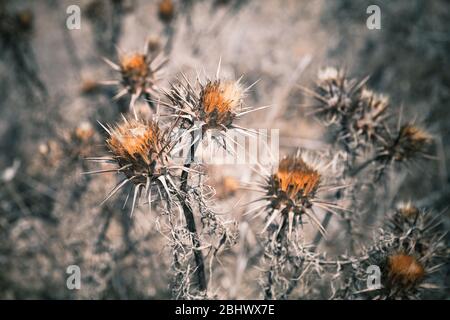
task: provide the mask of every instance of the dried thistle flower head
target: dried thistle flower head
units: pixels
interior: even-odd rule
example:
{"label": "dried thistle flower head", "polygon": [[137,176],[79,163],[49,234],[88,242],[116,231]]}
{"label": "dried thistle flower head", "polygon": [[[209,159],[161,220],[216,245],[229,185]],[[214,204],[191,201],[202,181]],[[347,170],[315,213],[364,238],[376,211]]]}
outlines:
{"label": "dried thistle flower head", "polygon": [[372,141],[379,138],[380,133],[383,129],[384,125],[384,121],[388,116],[387,111],[389,104],[389,99],[382,95],[377,94],[370,90],[363,88],[360,97],[358,106],[355,112],[354,126],[356,133],[355,137],[362,137],[364,142]]}
{"label": "dried thistle flower head", "polygon": [[118,99],[127,94],[131,95],[130,103],[130,107],[133,108],[136,101],[142,94],[147,98],[154,96],[158,96],[158,89],[157,82],[159,79],[159,73],[164,65],[167,63],[167,60],[160,55],[154,53],[148,43],[146,43],[144,53],[137,52],[125,54],[119,54],[119,65],[105,58],[103,59],[116,71],[121,73],[121,80],[105,81],[102,83],[112,85],[116,85],[120,87],[119,92],[115,95],[114,99]]}
{"label": "dried thistle flower head", "polygon": [[279,191],[286,195],[290,200],[303,199],[305,203],[309,197],[313,197],[320,183],[320,174],[304,162],[302,158],[290,156],[292,157],[287,157],[281,160],[279,164],[278,170],[274,175],[274,179]]}
{"label": "dried thistle flower head", "polygon": [[374,140],[379,138],[380,132],[385,127],[383,122],[388,116],[387,111],[389,103],[386,97],[376,94],[366,88],[367,77],[361,80],[349,78],[342,70],[329,67],[320,71],[318,77],[315,90],[310,90],[306,88],[302,88],[303,92],[311,97],[317,102],[308,107],[313,109],[310,114],[314,114],[327,126],[332,125],[334,130],[335,140],[344,146],[347,153],[355,155],[361,149],[367,149]]}
{"label": "dried thistle flower head", "polygon": [[309,107],[314,109],[312,113],[315,114],[323,120],[327,125],[339,123],[346,114],[353,112],[358,99],[357,98],[358,94],[366,82],[368,78],[366,78],[359,82],[354,79],[349,79],[343,70],[330,67],[328,67],[319,71],[318,78],[316,85],[316,90],[312,91],[306,88],[302,88],[302,91],[306,94],[314,98],[317,103]]}
{"label": "dried thistle flower head", "polygon": [[402,125],[396,136],[387,135],[386,142],[383,147],[381,152],[378,157],[379,160],[388,161],[404,162],[410,160],[420,157],[427,157],[428,152],[433,140],[432,136],[424,130],[410,123]]}
{"label": "dried thistle flower head", "polygon": [[232,123],[234,119],[240,110],[242,105],[243,94],[243,90],[239,82],[229,81],[222,81],[218,80],[213,82],[208,82],[202,89],[200,96],[200,107],[198,110],[198,115],[201,120],[205,122],[205,127],[218,129],[223,127],[228,128]]}
{"label": "dried thistle flower head", "polygon": [[107,200],[119,190],[128,184],[134,185],[134,192],[132,208],[132,213],[135,207],[136,199],[144,192],[150,207],[152,194],[152,188],[158,188],[156,194],[165,194],[165,198],[170,200],[170,194],[177,192],[178,188],[175,184],[171,176],[171,169],[173,169],[169,153],[169,150],[173,147],[169,132],[160,128],[158,123],[152,120],[148,121],[137,119],[128,119],[124,117],[123,121],[113,126],[104,127],[109,136],[106,140],[106,145],[111,153],[111,157],[88,158],[88,160],[110,163],[115,164],[115,167],[110,169],[87,172],[89,174],[110,172],[123,173],[125,177],[110,193],[103,202]]}
{"label": "dried thistle flower head", "polygon": [[110,129],[110,135],[106,142],[107,146],[115,159],[127,177],[131,179],[133,183],[137,184],[144,181],[145,182],[147,177],[154,179],[160,175],[165,167],[166,161],[166,156],[164,153],[164,149],[167,145],[165,134],[159,127],[157,123],[152,121],[148,122],[132,119],[124,119],[123,122]]}
{"label": "dried thistle flower head", "polygon": [[226,134],[229,129],[234,129],[238,132],[247,135],[256,134],[253,130],[241,127],[235,123],[237,119],[246,114],[269,107],[267,106],[256,108],[248,106],[244,106],[244,98],[247,92],[255,83],[246,88],[241,85],[241,78],[236,81],[228,80],[222,80],[219,78],[220,68],[220,63],[214,80],[208,79],[204,82],[197,77],[195,83],[190,83],[186,76],[182,74],[183,79],[179,79],[171,84],[170,90],[164,93],[168,101],[162,101],[161,104],[172,110],[180,122],[180,127],[184,128],[186,134],[195,130],[202,133],[202,139],[206,130],[214,130],[216,134],[214,140],[223,146],[235,140]]}
{"label": "dried thistle flower head", "polygon": [[147,80],[147,76],[151,73],[148,63],[147,63],[145,55],[138,53],[135,53],[122,56],[120,62],[121,71],[124,85],[129,86],[132,92],[134,93],[141,87],[145,86]]}
{"label": "dried thistle flower head", "polygon": [[388,279],[390,286],[395,286],[410,287],[417,284],[424,278],[425,274],[425,270],[421,263],[414,257],[403,253],[391,255],[388,258]]}
{"label": "dried thistle flower head", "polygon": [[432,210],[420,209],[410,201],[408,202],[399,204],[394,212],[388,215],[387,219],[385,220],[386,226],[385,224],[386,229],[397,235],[407,234],[410,238],[414,238],[416,243],[416,250],[420,253],[433,247],[436,242],[435,239],[442,236],[442,224],[441,213],[437,213]]}
{"label": "dried thistle flower head", "polygon": [[269,175],[263,188],[265,196],[258,200],[269,202],[262,206],[260,214],[267,212],[269,217],[265,226],[264,231],[279,218],[283,218],[279,229],[285,228],[289,235],[292,231],[292,227],[298,224],[302,224],[302,218],[305,214],[311,221],[321,232],[325,231],[317,218],[313,209],[315,207],[323,209],[335,213],[334,209],[344,210],[336,204],[322,200],[317,195],[319,191],[325,191],[331,188],[324,181],[319,165],[307,160],[307,154],[304,155],[299,152],[284,158],[279,162],[278,168],[273,174]]}
{"label": "dried thistle flower head", "polygon": [[414,157],[416,154],[425,152],[427,147],[432,143],[432,137],[427,132],[417,127],[410,124],[407,124],[401,127],[398,138],[398,147],[393,158],[397,161]]}

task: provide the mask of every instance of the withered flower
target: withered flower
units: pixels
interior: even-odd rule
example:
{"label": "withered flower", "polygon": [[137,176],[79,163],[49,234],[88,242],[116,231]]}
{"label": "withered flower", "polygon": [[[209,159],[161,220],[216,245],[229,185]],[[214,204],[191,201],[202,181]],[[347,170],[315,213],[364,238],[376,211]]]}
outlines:
{"label": "withered flower", "polygon": [[[346,210],[334,203],[323,200],[317,196],[319,192],[335,189],[344,188],[341,186],[330,186],[325,184],[325,180],[320,171],[318,164],[314,165],[304,160],[305,156],[298,152],[296,154],[285,157],[279,162],[278,169],[272,174],[267,177],[264,186],[260,186],[265,195],[256,201],[264,201],[265,204],[249,212],[259,210],[256,216],[267,213],[268,217],[263,233],[271,225],[281,218],[281,222],[277,233],[287,230],[290,237],[293,227],[299,224],[303,224],[302,219],[306,215],[322,234],[325,230],[316,216],[314,208],[320,208],[335,214],[337,210]],[[322,169],[326,169],[325,165]]]}
{"label": "withered flower", "polygon": [[429,150],[433,140],[432,136],[427,132],[411,123],[407,123],[400,128],[397,134],[393,135],[387,132],[385,140],[381,148],[377,158],[378,160],[386,162],[396,162],[401,163],[417,159],[421,157],[430,157]]}
{"label": "withered flower", "polygon": [[368,79],[368,77],[358,82],[354,79],[349,79],[343,70],[330,67],[324,69],[319,71],[318,79],[315,91],[301,86],[301,90],[307,95],[312,97],[317,102],[309,107],[313,109],[310,114],[314,114],[324,121],[327,125],[340,123],[346,115],[353,112],[357,105],[358,97]]}
{"label": "withered flower", "polygon": [[168,101],[159,102],[176,113],[172,116],[178,117],[181,127],[185,129],[185,133],[189,133],[195,130],[203,134],[209,130],[213,130],[217,135],[216,140],[224,146],[228,143],[235,144],[235,140],[227,134],[228,129],[233,129],[240,133],[247,135],[255,135],[255,131],[247,128],[241,127],[234,122],[243,115],[268,107],[266,106],[256,108],[243,105],[246,93],[255,83],[246,88],[242,87],[241,78],[236,81],[219,79],[220,63],[219,64],[215,80],[207,79],[204,83],[197,77],[195,83],[190,83],[185,75],[182,75],[183,79],[180,79],[171,84],[170,89],[164,93]]}
{"label": "withered flower", "polygon": [[388,284],[391,286],[400,286],[408,288],[420,282],[423,278],[425,274],[425,270],[421,263],[413,256],[402,253],[390,255],[387,259],[388,279]]}
{"label": "withered flower", "polygon": [[121,88],[114,97],[114,99],[118,99],[127,94],[131,96],[130,103],[130,108],[134,109],[134,105],[137,99],[143,95],[146,98],[154,97],[158,96],[158,88],[157,83],[160,77],[159,73],[168,60],[163,58],[161,54],[155,54],[151,49],[150,43],[147,43],[145,47],[144,53],[134,52],[136,53],[123,54],[119,54],[119,63],[117,64],[104,57],[105,62],[113,68],[113,69],[121,74],[121,80],[104,81],[100,83],[118,86]]}
{"label": "withered flower", "polygon": [[172,177],[171,171],[176,168],[171,161],[169,151],[173,147],[173,143],[170,138],[170,132],[160,128],[157,122],[153,121],[145,121],[137,119],[128,119],[124,117],[122,122],[114,126],[103,127],[110,134],[106,141],[106,145],[112,155],[107,157],[91,158],[87,158],[89,160],[115,164],[114,168],[89,172],[87,174],[111,172],[122,173],[125,177],[122,181],[118,183],[105,199],[103,203],[107,200],[127,184],[132,184],[134,188],[132,211],[134,210],[137,198],[141,196],[143,190],[150,207],[152,200],[152,189],[155,188],[158,195],[162,195],[166,200],[170,200],[172,195],[178,191],[178,187],[176,186]]}

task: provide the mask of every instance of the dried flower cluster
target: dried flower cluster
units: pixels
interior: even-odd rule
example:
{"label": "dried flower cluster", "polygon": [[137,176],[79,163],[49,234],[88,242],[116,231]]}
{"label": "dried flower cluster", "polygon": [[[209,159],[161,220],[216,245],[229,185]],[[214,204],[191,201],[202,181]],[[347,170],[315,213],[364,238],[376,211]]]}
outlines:
{"label": "dried flower cluster", "polygon": [[386,163],[393,162],[405,162],[425,155],[432,141],[432,136],[412,123],[403,124],[399,129],[392,131],[389,121],[392,116],[388,97],[372,92],[366,85],[368,77],[360,81],[348,78],[343,71],[329,67],[319,73],[316,91],[305,88],[302,90],[308,95],[313,97],[316,103],[310,107],[317,116],[328,126],[332,126],[336,131],[336,139],[343,145],[345,150],[353,157],[359,156],[362,151],[370,151],[377,150],[376,160]]}

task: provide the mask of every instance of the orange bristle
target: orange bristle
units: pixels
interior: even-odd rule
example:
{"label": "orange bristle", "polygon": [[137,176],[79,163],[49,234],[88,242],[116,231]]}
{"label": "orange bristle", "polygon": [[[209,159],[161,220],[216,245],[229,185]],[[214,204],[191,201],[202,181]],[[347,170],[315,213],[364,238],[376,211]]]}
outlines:
{"label": "orange bristle", "polygon": [[278,170],[276,176],[280,183],[280,188],[291,198],[295,198],[300,193],[304,198],[314,193],[318,188],[320,180],[320,174],[305,163],[301,158],[295,157],[288,157],[280,161]]}
{"label": "orange bristle", "polygon": [[389,277],[392,283],[396,283],[407,286],[414,284],[421,280],[425,275],[425,269],[413,256],[405,254],[396,254],[389,257],[388,260]]}

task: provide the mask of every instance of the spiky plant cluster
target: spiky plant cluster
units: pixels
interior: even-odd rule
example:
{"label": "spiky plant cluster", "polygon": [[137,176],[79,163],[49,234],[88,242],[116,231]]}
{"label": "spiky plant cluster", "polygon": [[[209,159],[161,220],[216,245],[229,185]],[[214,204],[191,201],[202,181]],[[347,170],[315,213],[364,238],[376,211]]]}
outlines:
{"label": "spiky plant cluster", "polygon": [[159,93],[157,83],[160,78],[160,72],[168,60],[163,58],[161,54],[157,54],[151,50],[151,44],[149,41],[145,46],[143,54],[139,52],[127,53],[119,53],[119,62],[115,63],[104,57],[105,62],[115,71],[119,72],[121,76],[120,80],[103,81],[104,84],[118,86],[119,90],[113,99],[118,99],[128,94],[130,97],[130,108],[134,108],[135,102],[142,96],[148,99],[152,97],[157,97]]}
{"label": "spiky plant cluster", "polygon": [[[446,255],[446,248],[442,240],[443,234],[429,239],[428,246],[423,246],[420,235],[410,230],[398,235],[386,231],[382,231],[375,245],[365,250],[360,257],[355,259],[350,263],[341,262],[340,276],[344,278],[344,285],[335,292],[335,298],[354,299],[418,299],[425,296],[428,290],[439,289],[440,284],[435,282],[435,275],[439,270]],[[374,270],[368,267],[378,267],[380,271],[379,283],[373,282],[368,285],[368,274]]]}
{"label": "spiky plant cluster", "polygon": [[388,97],[375,93],[366,86],[368,76],[360,81],[348,78],[342,70],[329,67],[319,72],[317,85],[314,91],[306,88],[302,88],[306,94],[313,97],[317,104],[309,106],[315,110],[311,111],[328,126],[332,126],[336,133],[337,142],[339,140],[352,160],[351,165],[355,165],[356,159],[368,152],[376,155],[364,163],[364,167],[372,163],[382,163],[378,170],[383,170],[391,163],[407,163],[422,157],[427,157],[433,139],[431,135],[410,121],[402,125],[398,124],[398,129],[393,130],[390,121],[392,114]]}

